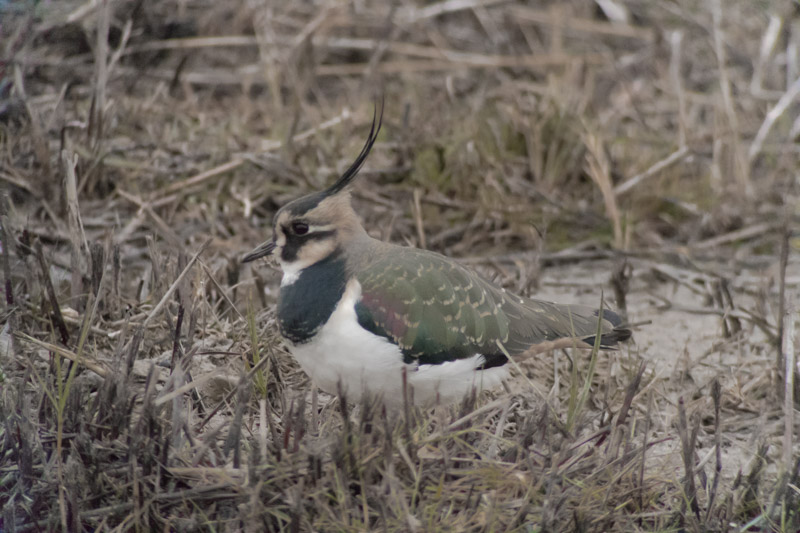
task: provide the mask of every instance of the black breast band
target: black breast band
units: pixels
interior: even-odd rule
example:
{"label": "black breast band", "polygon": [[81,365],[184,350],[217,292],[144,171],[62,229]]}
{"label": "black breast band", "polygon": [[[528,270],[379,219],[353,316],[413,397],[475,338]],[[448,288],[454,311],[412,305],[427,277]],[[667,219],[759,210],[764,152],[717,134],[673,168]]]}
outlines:
{"label": "black breast band", "polygon": [[344,293],[346,283],[345,260],[338,250],[325,259],[301,271],[294,283],[281,287],[278,305],[278,317],[281,334],[294,344],[301,344],[309,341],[327,321]]}

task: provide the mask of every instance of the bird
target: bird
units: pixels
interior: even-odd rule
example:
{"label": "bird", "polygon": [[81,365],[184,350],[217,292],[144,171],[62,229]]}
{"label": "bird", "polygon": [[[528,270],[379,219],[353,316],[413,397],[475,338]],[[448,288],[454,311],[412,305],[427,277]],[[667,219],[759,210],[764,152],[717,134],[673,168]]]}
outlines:
{"label": "bird", "polygon": [[510,358],[520,357],[533,347],[560,339],[574,339],[594,345],[598,331],[600,348],[613,348],[632,335],[616,312],[577,305],[563,305],[519,296],[493,283],[449,257],[431,251],[384,242],[369,235],[351,204],[351,186],[374,145],[383,121],[383,103],[376,103],[370,133],[358,157],[328,189],[303,196],[282,206],[273,216],[271,237],[242,258],[245,263],[274,254],[282,270],[276,316],[280,333],[294,358],[316,386],[333,395],[342,395],[349,401],[358,402],[363,398],[379,398],[387,408],[397,409],[409,404],[424,407],[455,403],[475,391],[497,387],[509,376]]}

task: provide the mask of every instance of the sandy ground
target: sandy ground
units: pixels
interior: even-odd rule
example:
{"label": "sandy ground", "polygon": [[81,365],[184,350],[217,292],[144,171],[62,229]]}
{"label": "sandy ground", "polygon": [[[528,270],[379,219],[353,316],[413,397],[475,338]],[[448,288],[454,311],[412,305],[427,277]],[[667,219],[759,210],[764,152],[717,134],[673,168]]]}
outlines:
{"label": "sandy ground", "polygon": [[[725,339],[721,316],[710,311],[715,307],[702,287],[655,279],[648,261],[632,260],[633,274],[627,300],[630,323],[650,322],[636,328],[633,339],[620,352],[605,353],[608,365],[599,364],[598,378],[612,387],[624,379],[625,369],[641,359],[647,362],[647,374],[639,394],[654,394],[655,415],[650,437],[654,440],[667,437],[667,441],[655,446],[650,453],[649,465],[660,464],[665,478],[679,480],[683,474],[680,441],[677,430],[678,402],[682,397],[689,417],[700,416],[702,421],[697,451],[708,474],[714,470],[713,402],[710,393],[712,380],[719,378],[723,393],[722,479],[732,479],[741,469],[747,472],[747,467],[762,442],[770,443],[770,455],[780,457],[783,420],[781,409],[782,398],[770,390],[775,368],[775,348],[766,344],[766,336],[750,323],[744,321],[742,334]],[[547,268],[543,271],[536,297],[566,303],[589,304],[600,301],[600,289],[605,290],[605,299],[613,301],[613,292],[608,281],[615,264],[608,260]],[[741,269],[730,277],[733,301],[738,309],[755,311],[759,306],[757,294],[768,294],[771,302],[777,302],[777,261],[765,261],[762,268]],[[787,291],[797,293],[800,284],[800,258],[793,257],[787,272]],[[518,377],[513,380],[513,389],[530,385]],[[717,271],[730,275],[730,265],[720,265]],[[542,381],[552,384],[555,380],[540,376]],[[795,454],[800,454],[800,447],[795,446]],[[764,394],[752,394],[762,388]],[[619,406],[610,405],[612,412]]]}

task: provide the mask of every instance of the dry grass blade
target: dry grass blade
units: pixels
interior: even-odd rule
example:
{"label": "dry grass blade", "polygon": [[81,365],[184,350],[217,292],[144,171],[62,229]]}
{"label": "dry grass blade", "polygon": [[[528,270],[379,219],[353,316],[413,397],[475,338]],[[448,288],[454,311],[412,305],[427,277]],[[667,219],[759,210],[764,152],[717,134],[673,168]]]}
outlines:
{"label": "dry grass blade", "polygon": [[69,349],[39,340],[21,332],[17,332],[16,336],[20,339],[44,349],[52,353],[84,366],[96,374],[101,377],[107,377],[111,371],[106,366],[99,362],[93,361],[89,359],[84,355],[79,355]]}
{"label": "dry grass blade", "polygon": [[157,398],[154,404],[158,406],[168,402],[186,393],[201,387],[208,381],[220,374],[220,371],[212,371],[188,382],[172,390],[167,394],[162,395]]}
{"label": "dry grass blade", "polygon": [[722,0],[713,0],[710,4],[713,25],[714,49],[718,65],[720,90],[722,97],[723,110],[727,121],[728,130],[734,134],[727,139],[733,159],[732,172],[741,193],[747,193],[751,190],[750,177],[750,168],[744,157],[744,152],[740,146],[740,140],[736,134],[740,130],[738,113],[735,107],[731,80],[727,63],[727,53],[725,45],[726,37],[723,28],[723,21],[725,13]]}
{"label": "dry grass blade", "polygon": [[720,478],[723,466],[722,463],[722,443],[721,420],[720,421],[721,412],[722,392],[719,380],[715,379],[712,383],[711,394],[714,404],[714,436],[715,442],[714,446],[715,456],[715,468],[714,475],[711,487],[709,491],[708,504],[706,518],[706,522],[708,522],[716,501]]}
{"label": "dry grass blade", "polygon": [[795,366],[796,357],[795,346],[795,328],[797,320],[797,310],[795,302],[790,302],[783,317],[783,341],[782,346],[784,365],[783,371],[784,381],[784,401],[783,410],[784,426],[783,449],[783,465],[787,470],[792,467],[794,426],[795,411],[794,386],[797,370]]}
{"label": "dry grass blade", "polygon": [[690,154],[688,147],[683,146],[665,158],[657,162],[651,166],[645,171],[630,178],[614,188],[614,194],[618,196],[625,194],[641,183],[657,175],[661,172],[676,164],[685,158]]}
{"label": "dry grass blade", "polygon": [[684,463],[684,498],[682,502],[682,508],[684,509],[688,506],[698,520],[700,516],[699,504],[697,500],[697,487],[695,479],[696,472],[695,465],[695,448],[696,444],[697,424],[692,430],[690,434],[683,399],[681,398],[678,408],[678,431],[680,436],[682,447],[682,455]]}
{"label": "dry grass blade", "polygon": [[50,270],[45,258],[41,242],[37,241],[35,245],[35,253],[40,269],[40,274],[50,303],[52,315],[55,327],[59,332],[61,341],[64,345],[68,344],[70,337],[69,332],[61,312],[61,308],[50,276]]}
{"label": "dry grass blade", "polygon": [[798,77],[781,97],[775,105],[767,114],[764,121],[759,129],[748,150],[748,159],[751,166],[757,157],[761,154],[764,142],[774,125],[786,112],[790,105],[794,103],[800,95],[800,77]]}
{"label": "dry grass blade", "polygon": [[244,163],[244,159],[236,158],[221,165],[180,181],[173,183],[158,190],[153,193],[153,198],[159,198],[176,193],[185,193],[189,188],[200,184],[205,181],[236,169]]}
{"label": "dry grass blade", "polygon": [[692,244],[692,247],[699,249],[704,249],[730,243],[759,237],[765,234],[773,232],[782,228],[784,224],[780,222],[763,222],[728,233],[704,240]]}
{"label": "dry grass blade", "polygon": [[584,140],[588,151],[586,156],[587,162],[587,173],[597,185],[601,192],[605,205],[607,215],[613,225],[614,249],[625,249],[622,230],[622,221],[611,181],[610,166],[603,144],[598,135],[587,133]]}
{"label": "dry grass blade", "polygon": [[578,33],[590,33],[632,38],[645,41],[653,41],[656,35],[650,28],[643,28],[628,24],[603,22],[586,18],[571,17],[567,18],[554,16],[553,10],[544,10],[521,6],[514,6],[510,9],[514,16],[518,17],[524,21],[528,21],[550,26],[559,26],[563,29]]}
{"label": "dry grass blade", "polygon": [[153,318],[158,314],[177,288],[183,279],[188,273],[194,265],[200,255],[206,248],[210,244],[212,239],[208,238],[203,242],[176,279],[170,286],[161,299],[145,318],[142,324],[143,327],[147,327]]}
{"label": "dry grass blade", "polygon": [[5,296],[4,301],[5,311],[13,322],[15,304],[14,299],[10,263],[11,246],[9,240],[10,229],[8,227],[9,222],[7,214],[8,198],[6,194],[0,194],[0,243],[3,247],[0,247],[3,275],[4,292]]}
{"label": "dry grass blade", "polygon": [[172,229],[153,209],[153,204],[145,201],[132,194],[128,193],[121,188],[116,191],[123,197],[133,202],[148,215],[154,222],[161,236],[173,246],[178,248],[182,248],[182,240]]}
{"label": "dry grass blade", "polygon": [[423,8],[409,7],[406,12],[401,12],[401,18],[406,19],[408,23],[414,23],[448,14],[452,14],[464,10],[490,6],[494,4],[506,2],[508,0],[441,0],[441,1],[433,3]]}
{"label": "dry grass blade", "polygon": [[76,155],[65,149],[61,154],[62,165],[65,173],[65,189],[68,214],[68,225],[70,238],[72,245],[71,255],[72,289],[72,298],[78,299],[83,293],[83,286],[81,278],[81,274],[87,270],[85,256],[89,249],[88,243],[81,218],[80,209],[78,201],[76,167],[78,163],[78,159]]}

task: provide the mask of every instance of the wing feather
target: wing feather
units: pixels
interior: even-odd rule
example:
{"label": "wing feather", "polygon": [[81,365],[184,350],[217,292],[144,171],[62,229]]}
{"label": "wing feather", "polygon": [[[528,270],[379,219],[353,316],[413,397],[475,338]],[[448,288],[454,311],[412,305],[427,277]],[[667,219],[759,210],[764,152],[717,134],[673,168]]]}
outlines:
{"label": "wing feather", "polygon": [[[520,297],[495,286],[459,264],[432,252],[403,248],[401,253],[384,254],[365,268],[357,276],[362,288],[362,296],[355,309],[362,327],[395,343],[402,349],[406,363],[437,364],[481,354],[495,366],[506,361],[497,345],[498,340],[512,356],[519,354],[536,344],[561,338],[577,337],[592,342],[597,330],[598,310],[589,307],[562,305]],[[630,336],[630,331],[622,327],[620,318],[612,311],[603,311],[601,346],[609,347]]]}

